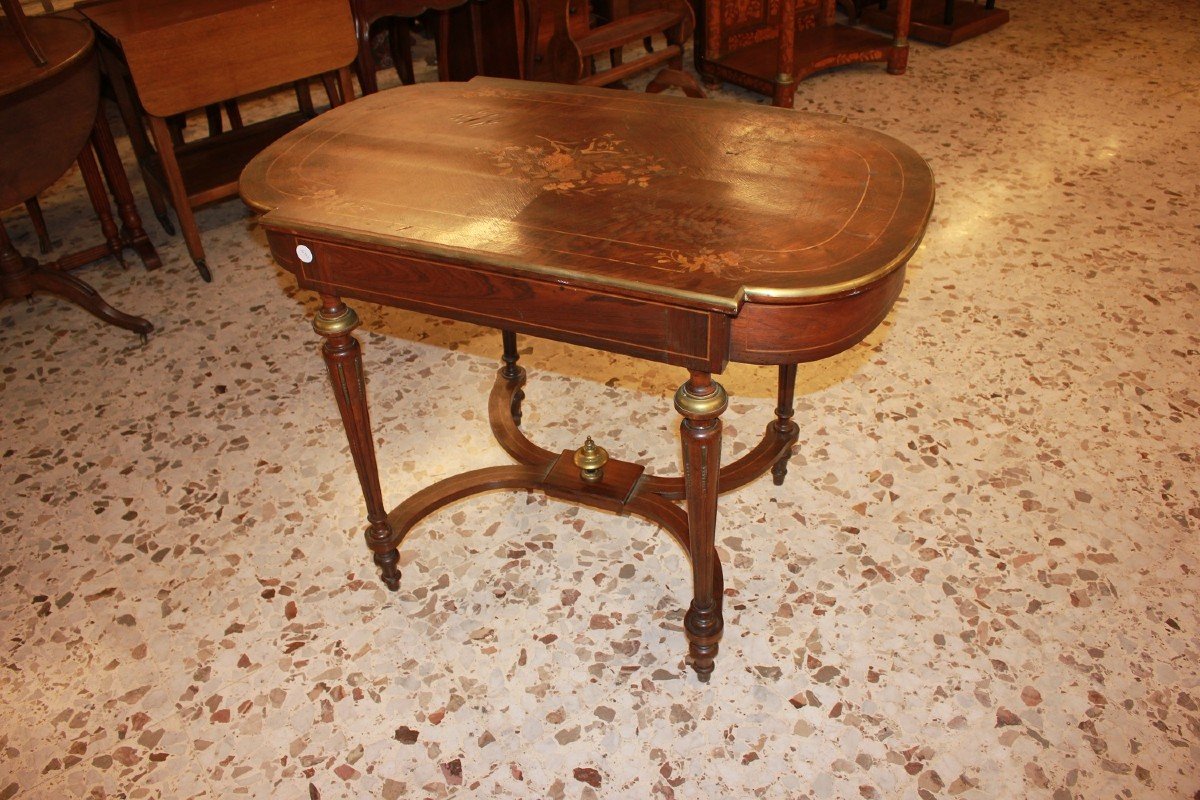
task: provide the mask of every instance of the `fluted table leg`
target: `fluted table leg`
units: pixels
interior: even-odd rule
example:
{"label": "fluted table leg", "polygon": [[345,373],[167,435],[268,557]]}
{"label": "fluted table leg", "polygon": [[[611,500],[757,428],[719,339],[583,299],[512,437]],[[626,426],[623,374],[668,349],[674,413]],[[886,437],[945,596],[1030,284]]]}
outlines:
{"label": "fluted table leg", "polygon": [[707,682],[713,670],[723,626],[720,596],[716,595],[715,575],[717,555],[714,547],[722,425],[719,418],[728,405],[726,391],[705,372],[692,372],[691,377],[675,394],[675,407],[682,416],[681,431],[690,550],[693,576],[693,599],[685,616],[684,624],[694,669],[700,681]]}
{"label": "fluted table leg", "polygon": [[401,574],[398,568],[399,557],[396,539],[388,523],[383,501],[369,418],[364,374],[359,343],[351,334],[359,323],[356,313],[336,297],[322,295],[320,308],[313,323],[315,331],[325,339],[322,349],[366,504],[369,526],[366,535],[367,545],[374,554],[374,561],[380,567],[383,581],[390,590],[397,591]]}
{"label": "fluted table leg", "polygon": [[161,261],[143,226],[135,205],[135,201],[103,108],[97,116],[92,135],[92,142],[109,188],[114,198],[123,227],[123,241],[135,250],[147,270],[153,270],[161,267]]}

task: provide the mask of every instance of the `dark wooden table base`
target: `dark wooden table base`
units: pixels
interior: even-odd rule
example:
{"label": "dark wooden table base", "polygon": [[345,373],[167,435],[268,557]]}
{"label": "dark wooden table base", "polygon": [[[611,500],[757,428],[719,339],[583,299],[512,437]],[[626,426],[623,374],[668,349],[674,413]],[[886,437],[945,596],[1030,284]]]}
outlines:
{"label": "dark wooden table base", "polygon": [[[782,484],[799,427],[792,421],[795,365],[779,366],[779,406],[760,443],[737,461],[720,467],[721,416],[728,403],[724,389],[707,373],[694,371],[675,396],[675,408],[683,417],[681,432],[685,473],[681,478],[648,475],[640,464],[607,459],[591,474],[578,467],[581,450],[553,453],[531,442],[519,428],[526,373],[517,363],[516,334],[503,332],[503,361],[489,399],[489,421],[499,444],[518,464],[477,469],[442,480],[416,493],[385,514],[372,441],[360,348],[351,333],[358,323],[357,315],[337,298],[325,296],[313,328],[326,339],[323,351],[368,508],[366,540],[388,588],[394,591],[399,588],[398,548],[409,531],[430,513],[467,496],[493,490],[537,490],[553,497],[625,515],[634,513],[659,525],[680,544],[692,562],[694,596],[684,619],[692,665],[701,681],[709,680],[722,632],[723,575],[714,543],[717,497],[772,470],[776,485]],[[686,499],[686,510],[676,503]]]}
{"label": "dark wooden table base", "polygon": [[[38,291],[55,295],[83,308],[104,322],[138,333],[145,339],[153,329],[153,324],[142,318],[121,312],[108,304],[94,288],[67,272],[110,255],[124,266],[123,250],[132,248],[148,270],[158,269],[162,263],[143,227],[105,115],[102,110],[97,115],[89,140],[80,153],[77,161],[89,198],[101,227],[105,242],[65,256],[52,263],[44,265],[17,252],[0,224],[0,300],[27,297]],[[117,226],[105,188],[106,183],[116,202],[121,225]]]}

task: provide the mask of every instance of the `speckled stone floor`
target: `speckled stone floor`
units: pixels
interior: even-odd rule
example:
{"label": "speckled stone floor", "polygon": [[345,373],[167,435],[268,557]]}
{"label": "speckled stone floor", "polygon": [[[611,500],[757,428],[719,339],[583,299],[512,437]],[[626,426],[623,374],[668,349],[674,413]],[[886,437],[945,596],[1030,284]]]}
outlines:
{"label": "speckled stone floor", "polygon": [[[215,283],[201,284],[182,247],[142,208],[166,266],[154,274],[101,262],[83,272],[115,306],[149,317],[158,328],[147,344],[51,297],[0,306],[0,798],[128,797],[394,798],[1200,798],[1200,506],[1198,377],[1200,276],[1200,7],[1189,1],[1122,0],[1095,6],[1010,0],[1011,25],[949,50],[915,45],[908,75],[889,78],[879,65],[848,68],[801,83],[798,108],[836,113],[901,138],[929,158],[939,182],[938,206],[895,312],[862,346],[801,371],[797,413],[803,439],[784,488],[762,479],[723,500],[718,541],[728,588],[725,638],[712,682],[701,686],[683,663],[682,611],[690,595],[685,556],[654,526],[531,496],[494,493],[457,504],[431,518],[405,542],[401,592],[382,590],[361,540],[362,504],[309,321],[315,302],[273,264],[248,212],[235,200],[199,213]],[[358,303],[387,502],[465,468],[506,462],[486,428],[485,401],[501,346],[495,332]],[[574,447],[587,431],[616,453],[671,472],[678,461],[671,393],[684,377],[676,370],[526,338],[527,426],[550,449]],[[750,446],[773,409],[773,369],[730,368],[726,457]],[[53,233],[67,248],[97,235],[74,174],[43,198]],[[29,227],[15,210],[4,217],[25,253],[36,250]]]}

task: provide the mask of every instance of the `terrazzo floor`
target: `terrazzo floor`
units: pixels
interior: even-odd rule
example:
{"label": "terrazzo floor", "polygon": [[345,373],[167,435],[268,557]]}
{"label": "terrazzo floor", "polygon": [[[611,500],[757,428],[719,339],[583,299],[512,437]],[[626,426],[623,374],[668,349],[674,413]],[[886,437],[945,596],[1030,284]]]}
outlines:
{"label": "terrazzo floor", "polygon": [[[521,494],[490,494],[458,503],[431,518],[404,543],[400,593],[383,590],[363,544],[361,499],[309,321],[316,304],[274,265],[245,207],[231,200],[198,215],[216,281],[201,284],[179,238],[167,237],[142,207],[164,269],[98,263],[82,273],[117,307],[149,317],[158,328],[147,343],[48,296],[0,306],[0,800],[12,798],[856,798],[1200,798],[1200,469],[1200,289],[1200,5],[1189,0],[1121,0],[1096,6],[1010,0],[1011,24],[949,50],[915,44],[907,76],[886,77],[880,64],[842,69],[801,83],[798,109],[834,113],[901,138],[930,160],[940,187],[935,213],[894,313],[863,345],[801,371],[797,407],[802,439],[782,489],[765,477],[722,500],[718,544],[727,582],[725,635],[712,682],[702,686],[685,666],[682,612],[691,594],[685,557],[654,525]],[[499,336],[485,329],[357,303],[387,503],[468,467],[507,463],[486,427],[485,398],[498,363]],[[523,363],[530,372],[525,426],[549,450],[576,447],[585,430],[616,454],[674,472],[679,457],[671,395],[685,375],[660,366],[523,337]],[[752,445],[773,408],[774,369],[734,366],[727,372],[726,459]],[[97,235],[75,174],[43,197],[50,226],[65,250]],[[23,252],[37,249],[22,214],[4,216]]]}

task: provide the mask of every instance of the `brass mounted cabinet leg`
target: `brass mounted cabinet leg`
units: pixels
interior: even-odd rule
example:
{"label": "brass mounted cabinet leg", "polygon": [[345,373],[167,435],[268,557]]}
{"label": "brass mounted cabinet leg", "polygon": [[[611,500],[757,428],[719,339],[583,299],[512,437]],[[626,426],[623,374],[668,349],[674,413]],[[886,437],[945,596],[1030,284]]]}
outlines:
{"label": "brass mounted cabinet leg", "polygon": [[383,502],[371,431],[366,394],[366,386],[359,343],[351,334],[359,323],[358,316],[337,297],[322,295],[320,308],[313,323],[314,330],[324,338],[323,353],[367,508],[369,525],[366,535],[367,544],[374,555],[374,562],[380,567],[383,581],[390,590],[397,591],[401,574],[398,568],[398,542],[389,525]]}
{"label": "brass mounted cabinet leg", "polygon": [[719,480],[722,424],[719,418],[729,404],[726,392],[707,372],[693,372],[688,382],[681,386],[675,396],[675,408],[684,418],[680,426],[690,549],[693,577],[693,599],[683,621],[693,667],[700,681],[707,682],[713,670],[723,627],[721,598],[717,593],[717,554],[714,547]]}

